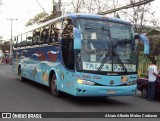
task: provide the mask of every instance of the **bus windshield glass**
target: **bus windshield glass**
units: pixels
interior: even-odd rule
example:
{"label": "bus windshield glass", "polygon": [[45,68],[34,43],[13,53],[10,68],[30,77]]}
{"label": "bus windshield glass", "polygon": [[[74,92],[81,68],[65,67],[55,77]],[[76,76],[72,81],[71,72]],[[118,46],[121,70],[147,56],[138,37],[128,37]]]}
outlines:
{"label": "bus windshield glass", "polygon": [[136,72],[136,68],[135,47],[135,43],[133,35],[133,30],[131,26],[129,25],[118,23],[102,21],[94,20],[81,19],[77,19],[76,23],[76,27],[78,28],[81,33],[81,49],[77,56],[79,61],[77,63],[78,70],[85,71],[94,71],[101,72],[99,71],[112,72]]}

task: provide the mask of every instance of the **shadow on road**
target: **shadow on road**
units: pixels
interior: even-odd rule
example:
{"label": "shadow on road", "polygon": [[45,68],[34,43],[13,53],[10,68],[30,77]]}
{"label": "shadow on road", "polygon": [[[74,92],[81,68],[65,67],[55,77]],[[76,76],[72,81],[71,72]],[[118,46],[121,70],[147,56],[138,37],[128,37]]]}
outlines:
{"label": "shadow on road", "polygon": [[[146,100],[147,102],[147,99],[142,97],[141,95],[141,91],[137,91],[136,93],[136,97],[139,99]],[[155,101],[160,102],[160,97],[156,96],[154,100]]]}
{"label": "shadow on road", "polygon": [[[126,105],[130,105],[130,103],[128,103],[124,98],[124,102],[123,100],[122,102],[123,96],[115,97],[75,97],[68,94],[64,94],[63,97],[59,97],[58,99],[62,100],[68,103],[74,103],[75,105],[92,106],[101,106],[99,105],[103,106],[106,105],[111,106],[115,105],[113,106],[124,105],[122,106]],[[52,96],[52,95],[49,87],[43,85],[36,82],[34,82],[30,80],[27,79],[23,82],[21,83],[25,83],[25,84],[30,86],[48,95]],[[57,98],[58,97],[54,97],[53,95],[53,98]],[[121,98],[121,101],[118,99]]]}
{"label": "shadow on road", "polygon": [[104,106],[111,106],[109,107],[116,106],[123,106],[121,105],[125,106],[128,105],[129,107],[130,103],[127,103],[127,100],[126,102],[121,100],[122,101],[118,100],[118,96],[117,98],[115,97],[73,97],[71,98],[67,98],[66,101],[82,106],[82,105],[85,106],[93,106],[91,107],[95,106],[93,107]]}

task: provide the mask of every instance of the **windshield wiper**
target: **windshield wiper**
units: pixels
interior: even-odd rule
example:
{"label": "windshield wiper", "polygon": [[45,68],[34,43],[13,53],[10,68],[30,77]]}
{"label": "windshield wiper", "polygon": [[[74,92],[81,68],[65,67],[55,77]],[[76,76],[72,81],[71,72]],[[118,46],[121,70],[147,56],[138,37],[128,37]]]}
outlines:
{"label": "windshield wiper", "polygon": [[121,45],[130,44],[132,41],[129,39],[124,39],[124,40],[116,42],[116,45],[115,43],[114,48]]}
{"label": "windshield wiper", "polygon": [[118,63],[119,61],[121,65],[122,63],[123,68],[125,71],[126,73],[127,71],[127,70],[124,64],[117,53],[116,54],[115,50],[113,50],[113,54],[114,54],[118,61]]}
{"label": "windshield wiper", "polygon": [[105,55],[105,56],[102,61],[100,67],[98,68],[98,72],[99,71],[103,68],[104,64],[110,60],[111,60],[111,58],[110,54],[111,54],[109,50]]}
{"label": "windshield wiper", "polygon": [[104,27],[102,27],[101,30],[104,31],[108,31],[110,30]]}
{"label": "windshield wiper", "polygon": [[126,73],[127,71],[127,70],[124,64],[117,53],[117,51],[116,53],[114,47],[115,49],[118,45],[119,46],[127,44],[130,44],[132,42],[131,39],[124,39],[124,40],[117,42],[113,47],[113,56],[114,54],[117,59],[119,63],[120,61],[120,65],[121,63],[124,69]]}
{"label": "windshield wiper", "polygon": [[99,66],[98,71],[102,70],[103,67],[105,63],[109,61],[110,59],[111,61],[111,58],[113,55],[114,56],[117,58],[118,62],[120,62],[121,65],[122,63],[123,68],[125,71],[126,73],[127,71],[127,69],[126,69],[124,64],[117,53],[116,53],[114,49],[118,46],[125,44],[127,44],[131,43],[130,39],[125,39],[122,41],[120,41],[115,44],[112,48],[112,51],[113,51],[112,54],[113,52],[112,56],[111,55],[110,56],[111,52],[111,51],[108,51],[106,55],[105,56],[105,57],[102,61],[100,67]]}

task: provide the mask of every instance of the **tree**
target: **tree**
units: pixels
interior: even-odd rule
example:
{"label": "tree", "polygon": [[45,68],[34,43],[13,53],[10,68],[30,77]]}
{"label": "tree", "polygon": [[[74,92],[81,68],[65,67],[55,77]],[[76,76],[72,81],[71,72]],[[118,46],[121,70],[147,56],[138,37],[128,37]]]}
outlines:
{"label": "tree", "polygon": [[[71,4],[73,7],[73,11],[77,13],[80,13],[82,11],[80,10],[84,8],[84,4],[85,4],[84,0],[72,0]],[[75,3],[75,1],[76,1],[76,2]]]}
{"label": "tree", "polygon": [[[106,0],[108,1],[100,0],[73,0],[70,2],[64,2],[61,4],[62,8],[62,12],[63,14],[72,13],[91,13],[93,14],[98,13],[105,10],[110,8],[111,9],[108,4],[112,2],[112,0]],[[43,13],[40,13],[36,15],[26,23],[26,26],[30,26],[35,24],[39,24],[54,18],[57,17],[56,13],[58,12],[52,12],[52,14],[51,15],[47,15],[45,12],[41,12]]]}
{"label": "tree", "polygon": [[71,5],[71,6],[69,7],[74,8],[72,12],[79,13],[89,13],[93,14],[98,13],[105,10],[109,8],[108,3],[112,1],[110,0],[105,1],[103,0],[72,0]]}
{"label": "tree", "polygon": [[34,18],[30,19],[26,24],[26,26],[34,25],[35,24],[39,24],[44,22],[44,18],[48,16],[45,12],[41,12],[43,13],[36,14]]}
{"label": "tree", "polygon": [[[62,2],[61,7],[62,5],[62,12],[63,14],[72,13],[90,13],[94,14],[99,13],[104,11],[113,9],[117,8],[122,1],[118,0],[73,0],[70,2]],[[147,31],[148,31],[148,27],[147,30],[146,28],[146,24],[148,23],[155,26],[156,25],[155,22],[158,26],[157,20],[150,18],[156,18],[152,16],[154,16],[154,12],[150,11],[150,4],[147,4],[136,7],[131,8],[133,9],[128,9],[122,10],[117,13],[118,12],[114,12],[114,17],[120,18],[121,15],[123,19],[124,17],[128,20],[134,25],[135,31],[137,33],[143,33],[145,28]],[[27,26],[35,24],[39,24],[54,18],[58,16],[57,15],[53,14],[57,12],[52,12],[52,14],[48,16],[44,13],[46,12],[41,12],[43,13],[38,14],[32,19],[30,19],[26,25]],[[129,0],[130,4],[135,3],[142,0]],[[126,2],[123,0],[123,4],[124,3]]]}
{"label": "tree", "polygon": [[5,51],[10,49],[9,42],[10,41],[5,41],[4,43],[0,45],[1,50],[5,53]]}
{"label": "tree", "polygon": [[[121,12],[122,16],[126,16],[124,17],[129,20],[134,26],[135,32],[138,33],[144,33],[144,31],[148,32],[145,29],[147,24],[153,26],[154,26],[153,21],[155,21],[154,13],[155,12],[151,11],[150,5],[152,4],[149,3],[147,4],[146,4],[136,7],[131,8],[133,9],[128,9],[124,10]],[[130,0],[130,4],[141,1],[142,0]]]}
{"label": "tree", "polygon": [[54,5],[53,6],[53,10],[51,14],[49,15],[44,11],[35,15],[35,16],[26,23],[26,26],[30,26],[36,24],[40,24],[52,19],[58,17],[59,15],[60,17],[62,13],[61,8],[61,0],[59,0],[59,2]]}

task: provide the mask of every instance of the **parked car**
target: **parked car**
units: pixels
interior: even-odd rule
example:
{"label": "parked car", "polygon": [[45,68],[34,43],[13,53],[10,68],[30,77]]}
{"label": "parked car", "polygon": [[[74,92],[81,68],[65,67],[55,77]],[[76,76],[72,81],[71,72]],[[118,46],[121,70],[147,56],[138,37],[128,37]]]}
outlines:
{"label": "parked car", "polygon": [[[149,81],[148,83],[148,78],[139,78],[137,81],[137,90],[141,91],[141,95],[143,98],[147,98],[148,96],[148,85]],[[160,77],[157,77],[156,82],[155,93],[157,97],[160,97]]]}

